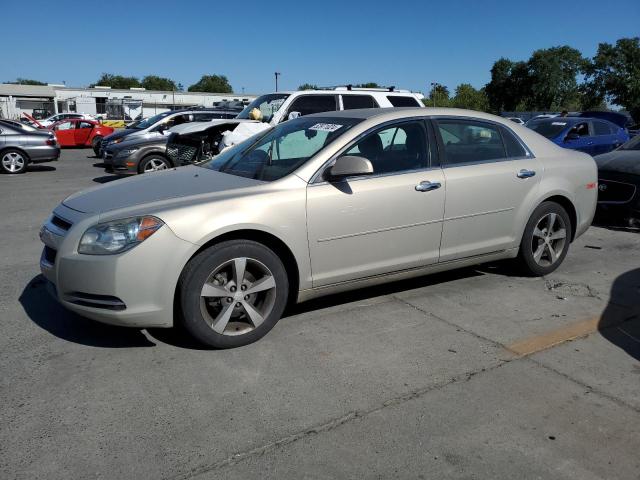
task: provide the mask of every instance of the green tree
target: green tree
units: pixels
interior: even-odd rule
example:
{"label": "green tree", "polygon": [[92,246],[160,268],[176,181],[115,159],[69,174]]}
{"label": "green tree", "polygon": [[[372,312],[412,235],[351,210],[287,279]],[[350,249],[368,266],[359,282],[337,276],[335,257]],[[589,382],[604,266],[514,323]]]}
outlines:
{"label": "green tree", "polygon": [[534,52],[527,63],[530,90],[524,99],[530,110],[575,110],[580,108],[580,93],[576,77],[584,71],[586,64],[585,60],[579,51],[568,46],[561,46],[545,49],[541,49]]}
{"label": "green tree", "polygon": [[203,75],[198,82],[188,87],[188,91],[193,92],[227,93],[232,93],[232,88],[226,76],[222,75]]}
{"label": "green tree", "polygon": [[90,87],[99,86],[107,86],[112,88],[121,89],[137,88],[141,87],[140,81],[135,77],[127,77],[119,75],[115,75],[107,73],[103,73],[96,83],[90,85]]}
{"label": "green tree", "polygon": [[527,63],[522,61],[514,62],[505,58],[501,58],[492,65],[491,74],[491,81],[485,86],[485,90],[489,104],[489,108],[492,112],[497,113],[504,111],[514,111],[523,108],[526,100],[530,95],[530,86],[531,82]]}
{"label": "green tree", "polygon": [[640,122],[640,37],[633,38],[624,38],[617,40],[616,44],[603,43],[599,44],[597,52],[586,68],[585,93],[594,99],[605,99],[628,110],[636,122]]}
{"label": "green tree", "polygon": [[314,84],[305,83],[301,85],[298,88],[299,91],[306,90],[317,90],[318,88],[318,86]]}
{"label": "green tree", "polygon": [[375,82],[368,82],[366,83],[358,84],[354,85],[354,87],[359,88],[382,88]]}
{"label": "green tree", "polygon": [[15,82],[5,82],[9,84],[26,85],[30,85],[45,86],[48,84],[37,80],[22,78],[18,77]]}
{"label": "green tree", "polygon": [[449,107],[450,105],[450,94],[448,89],[445,85],[435,84],[432,88],[427,99],[424,99],[423,102],[426,106]]}
{"label": "green tree", "polygon": [[484,88],[479,90],[474,88],[472,85],[464,83],[456,86],[455,94],[450,103],[451,107],[469,109],[479,111],[488,111],[489,107],[489,102]]}
{"label": "green tree", "polygon": [[154,75],[148,75],[143,78],[141,82],[142,87],[148,90],[155,90],[172,91],[179,90],[178,84],[169,78],[161,77]]}

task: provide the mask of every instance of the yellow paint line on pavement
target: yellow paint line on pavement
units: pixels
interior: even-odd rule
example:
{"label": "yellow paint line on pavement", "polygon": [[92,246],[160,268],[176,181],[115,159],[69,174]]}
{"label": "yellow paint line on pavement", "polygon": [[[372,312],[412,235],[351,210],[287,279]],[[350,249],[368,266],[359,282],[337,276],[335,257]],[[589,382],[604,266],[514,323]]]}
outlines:
{"label": "yellow paint line on pavement", "polygon": [[536,336],[522,340],[507,346],[507,349],[520,356],[526,356],[552,347],[559,344],[578,338],[583,337],[597,331],[601,317],[599,316],[585,320]]}

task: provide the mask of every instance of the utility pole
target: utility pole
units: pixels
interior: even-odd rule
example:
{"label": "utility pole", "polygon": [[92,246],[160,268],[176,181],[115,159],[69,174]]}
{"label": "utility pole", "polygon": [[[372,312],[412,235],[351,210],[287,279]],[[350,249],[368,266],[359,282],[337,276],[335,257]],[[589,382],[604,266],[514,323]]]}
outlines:
{"label": "utility pole", "polygon": [[274,73],[275,77],[275,90],[277,93],[278,89],[278,78],[281,74],[280,72],[276,72]]}
{"label": "utility pole", "polygon": [[430,84],[432,88],[433,102],[433,107],[436,107],[436,87],[441,86],[436,82],[431,82]]}

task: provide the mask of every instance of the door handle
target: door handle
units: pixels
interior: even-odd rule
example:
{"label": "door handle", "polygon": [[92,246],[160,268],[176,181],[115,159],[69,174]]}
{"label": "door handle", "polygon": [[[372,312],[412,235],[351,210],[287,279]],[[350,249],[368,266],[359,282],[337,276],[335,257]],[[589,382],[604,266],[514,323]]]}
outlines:
{"label": "door handle", "polygon": [[415,186],[415,190],[421,192],[426,192],[431,191],[437,189],[441,187],[441,183],[437,182],[422,181],[417,185]]}
{"label": "door handle", "polygon": [[517,177],[522,179],[531,177],[535,176],[536,172],[531,170],[525,169],[523,169],[518,172]]}

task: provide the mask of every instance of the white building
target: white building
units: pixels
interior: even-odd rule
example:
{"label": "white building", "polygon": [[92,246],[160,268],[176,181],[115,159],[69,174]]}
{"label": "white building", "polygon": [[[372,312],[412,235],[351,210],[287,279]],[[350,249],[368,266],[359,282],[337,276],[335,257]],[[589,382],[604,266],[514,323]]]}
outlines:
{"label": "white building", "polygon": [[82,88],[68,87],[61,85],[33,86],[29,85],[0,84],[0,118],[19,118],[23,112],[32,115],[34,111],[43,110],[50,113],[73,112],[102,115],[106,118],[131,120],[139,116],[148,117],[169,110],[197,106],[212,107],[216,103],[224,101],[238,101],[247,103],[254,99],[257,95],[241,94],[221,94],[198,92],[149,91],[141,88],[123,89],[112,89],[108,87]]}

